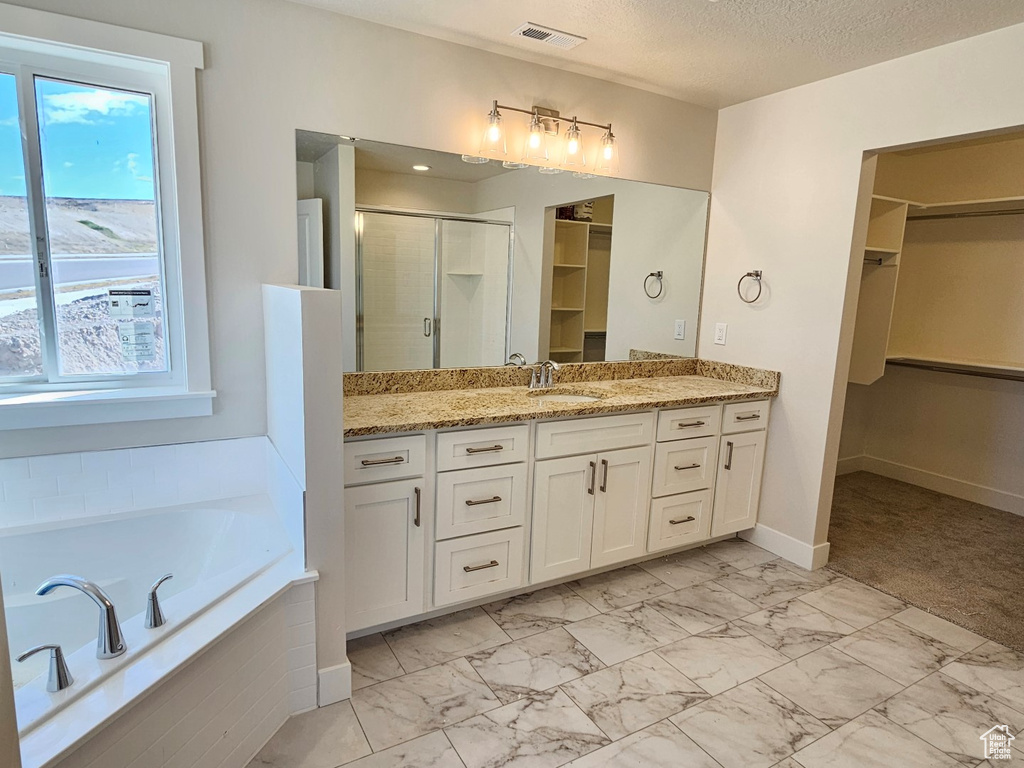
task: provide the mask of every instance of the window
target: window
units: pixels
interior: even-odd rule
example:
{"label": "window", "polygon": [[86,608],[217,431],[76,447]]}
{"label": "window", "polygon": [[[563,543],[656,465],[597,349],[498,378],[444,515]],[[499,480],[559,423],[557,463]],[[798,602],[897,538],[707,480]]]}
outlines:
{"label": "window", "polygon": [[[194,70],[202,66],[200,44],[23,9],[0,6],[0,119],[0,429],[11,406],[44,403],[47,393],[73,393],[78,404],[92,392],[103,393],[104,404],[119,392],[146,397],[210,394],[198,163],[198,138]],[[41,40],[25,32],[39,28],[59,39]],[[158,418],[172,414],[139,415],[140,409],[125,419]],[[181,415],[199,415],[194,406]],[[15,426],[35,426],[22,418]],[[80,417],[68,423],[90,423]],[[97,421],[120,420],[110,415]]]}

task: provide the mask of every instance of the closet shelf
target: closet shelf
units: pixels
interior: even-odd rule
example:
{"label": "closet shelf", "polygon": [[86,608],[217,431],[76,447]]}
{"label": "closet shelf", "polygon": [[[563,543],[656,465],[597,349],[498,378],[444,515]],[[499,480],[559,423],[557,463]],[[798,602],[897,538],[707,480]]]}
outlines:
{"label": "closet shelf", "polygon": [[583,264],[557,264],[557,263],[553,265],[555,269],[572,270],[585,269],[587,265]]}
{"label": "closet shelf", "polygon": [[584,311],[584,307],[560,307],[552,306],[551,309],[552,312],[580,312]]}
{"label": "closet shelf", "polygon": [[891,365],[972,376],[1005,380],[1020,381],[1024,382],[1024,368],[1000,364],[986,364],[975,361],[963,362],[922,358],[893,356],[886,358],[886,365]]}
{"label": "closet shelf", "polygon": [[869,245],[865,247],[865,252],[870,253],[875,253],[892,255],[896,255],[900,253],[900,249],[885,248],[877,247],[873,247]]}
{"label": "closet shelf", "polygon": [[998,215],[1016,213],[1024,213],[1024,196],[1009,197],[930,203],[912,203],[907,215],[908,219],[948,218],[962,216]]}
{"label": "closet shelf", "polygon": [[453,277],[482,277],[484,272],[454,271],[450,271],[445,274]]}
{"label": "closet shelf", "polygon": [[579,348],[561,347],[549,347],[549,354],[568,354],[581,353],[583,350]]}

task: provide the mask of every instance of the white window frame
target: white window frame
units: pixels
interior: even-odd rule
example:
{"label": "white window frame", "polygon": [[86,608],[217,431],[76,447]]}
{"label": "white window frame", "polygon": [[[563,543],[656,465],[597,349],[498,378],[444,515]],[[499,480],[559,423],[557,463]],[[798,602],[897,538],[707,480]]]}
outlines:
{"label": "white window frame", "polygon": [[[159,181],[157,200],[161,230],[165,340],[169,374],[147,373],[143,375],[62,377],[62,381],[26,381],[0,385],[0,429],[11,429],[210,415],[215,394],[211,389],[199,149],[196,71],[204,68],[202,43],[7,5],[0,6],[0,71],[48,77],[152,94],[155,131],[154,159]],[[33,142],[36,114],[20,102],[21,124]],[[40,172],[37,153],[28,152],[26,175]],[[51,328],[46,343],[54,344]],[[40,320],[47,308],[39,305]]]}

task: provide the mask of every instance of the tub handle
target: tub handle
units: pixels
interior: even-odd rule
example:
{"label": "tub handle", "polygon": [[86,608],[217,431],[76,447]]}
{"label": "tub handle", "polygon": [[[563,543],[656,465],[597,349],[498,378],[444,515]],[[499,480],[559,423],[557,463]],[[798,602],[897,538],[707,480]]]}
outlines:
{"label": "tub handle", "polygon": [[149,592],[147,603],[147,609],[145,627],[151,629],[163,626],[167,622],[161,609],[157,595],[157,589],[166,581],[173,578],[173,574],[169,573],[163,576],[154,583]]}
{"label": "tub handle", "polygon": [[18,662],[23,662],[31,656],[46,649],[50,651],[48,680],[46,687],[47,691],[53,693],[64,690],[74,684],[74,679],[70,673],[60,645],[52,644],[46,644],[37,646],[26,651],[16,658]]}

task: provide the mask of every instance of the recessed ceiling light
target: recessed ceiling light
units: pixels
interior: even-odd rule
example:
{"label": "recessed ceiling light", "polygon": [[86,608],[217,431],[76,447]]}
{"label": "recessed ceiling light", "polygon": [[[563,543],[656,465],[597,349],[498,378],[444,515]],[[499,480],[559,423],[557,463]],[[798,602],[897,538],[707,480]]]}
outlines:
{"label": "recessed ceiling light", "polygon": [[412,166],[413,170],[417,171],[424,172],[431,170],[431,166],[419,164]]}

